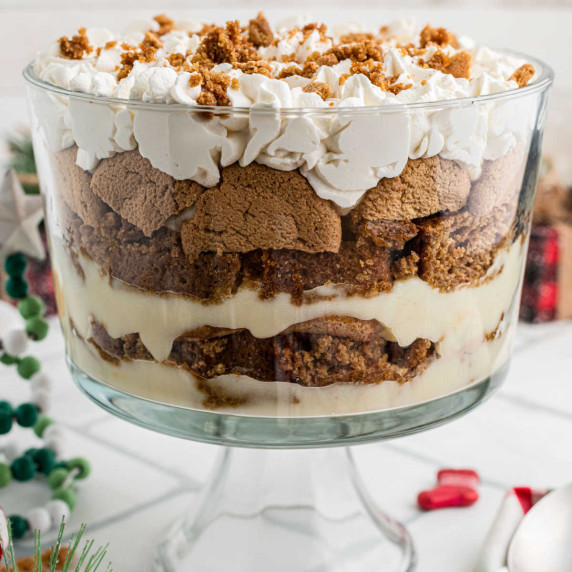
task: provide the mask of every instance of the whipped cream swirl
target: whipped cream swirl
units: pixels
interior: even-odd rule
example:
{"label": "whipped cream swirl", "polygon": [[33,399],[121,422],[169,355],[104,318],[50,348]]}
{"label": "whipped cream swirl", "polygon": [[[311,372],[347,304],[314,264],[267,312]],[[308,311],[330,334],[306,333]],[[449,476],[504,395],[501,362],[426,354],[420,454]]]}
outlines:
{"label": "whipped cream swirl", "polygon": [[[161,36],[161,45],[151,62],[136,61],[125,76],[117,80],[126,48],[144,38],[145,31],[159,29],[155,20],[133,23],[120,38],[106,30],[87,30],[87,37],[94,50],[81,59],[63,58],[58,42],[36,57],[32,68],[39,79],[68,90],[92,95],[94,99],[76,98],[31,88],[32,106],[48,147],[56,152],[75,144],[79,147],[77,162],[85,170],[93,170],[100,160],[136,147],[157,168],[178,179],[192,179],[207,187],[218,184],[221,168],[238,161],[243,167],[254,161],[282,170],[300,169],[318,195],[347,211],[383,178],[399,176],[408,160],[438,155],[454,161],[469,171],[473,181],[479,177],[484,161],[500,158],[519,142],[527,141],[535,123],[536,95],[442,107],[404,108],[400,104],[426,103],[493,94],[519,88],[511,76],[526,61],[476,45],[463,37],[456,48],[429,45],[419,57],[400,47],[405,44],[419,45],[419,29],[409,22],[396,22],[384,28],[383,74],[397,84],[411,86],[395,92],[382,89],[362,73],[352,73],[351,59],[319,67],[312,78],[295,75],[278,79],[281,71],[332,49],[334,40],[317,29],[305,34],[301,30],[278,29],[270,46],[256,48],[272,70],[270,76],[245,72],[227,63],[217,64],[211,71],[227,74],[232,80],[226,92],[232,106],[249,110],[207,117],[193,110],[202,92],[202,80],[198,73],[174,67],[169,58],[172,54],[195,54],[201,44],[200,25],[192,22],[178,23],[173,30]],[[438,51],[451,56],[461,51],[471,54],[471,78],[457,77],[425,65]],[[330,93],[326,98],[304,89],[311,81],[327,84]],[[183,104],[186,108],[163,105],[153,108],[130,105],[130,101],[168,104]],[[355,113],[355,109],[374,106],[385,109],[366,112]],[[305,108],[308,112],[287,114],[289,109]]]}

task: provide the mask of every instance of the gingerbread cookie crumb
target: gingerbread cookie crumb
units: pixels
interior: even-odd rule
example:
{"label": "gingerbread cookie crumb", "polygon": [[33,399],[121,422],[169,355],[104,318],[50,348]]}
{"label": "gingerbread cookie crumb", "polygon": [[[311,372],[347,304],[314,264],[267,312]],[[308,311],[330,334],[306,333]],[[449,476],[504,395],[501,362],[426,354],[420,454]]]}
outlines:
{"label": "gingerbread cookie crumb", "polygon": [[63,57],[69,59],[81,60],[84,56],[93,52],[94,48],[90,44],[86,32],[86,28],[83,27],[78,30],[78,34],[73,36],[71,39],[64,36],[59,39],[60,50]]}
{"label": "gingerbread cookie crumb", "polygon": [[420,35],[420,47],[424,48],[430,44],[435,44],[441,47],[449,45],[455,48],[459,47],[456,35],[453,34],[444,28],[432,28],[428,23],[422,31]]}
{"label": "gingerbread cookie crumb", "polygon": [[464,50],[453,55],[449,60],[443,70],[446,73],[450,74],[456,78],[460,78],[471,79],[471,70],[472,58],[470,54]]}
{"label": "gingerbread cookie crumb", "polygon": [[317,81],[313,81],[305,86],[302,91],[306,93],[315,93],[319,95],[324,101],[329,98],[331,94],[331,89],[326,83]]}
{"label": "gingerbread cookie crumb", "polygon": [[153,18],[159,25],[159,29],[157,32],[158,35],[161,36],[168,33],[172,31],[176,28],[174,21],[169,18],[164,14],[160,14]]}
{"label": "gingerbread cookie crumb", "polygon": [[530,64],[525,64],[520,67],[510,76],[509,81],[515,81],[519,87],[524,87],[530,80],[534,76],[535,70],[534,66]]}
{"label": "gingerbread cookie crumb", "polygon": [[273,33],[269,24],[261,11],[255,19],[250,20],[248,31],[249,35],[248,37],[250,42],[256,47],[264,46],[265,47],[269,46],[273,40]]}

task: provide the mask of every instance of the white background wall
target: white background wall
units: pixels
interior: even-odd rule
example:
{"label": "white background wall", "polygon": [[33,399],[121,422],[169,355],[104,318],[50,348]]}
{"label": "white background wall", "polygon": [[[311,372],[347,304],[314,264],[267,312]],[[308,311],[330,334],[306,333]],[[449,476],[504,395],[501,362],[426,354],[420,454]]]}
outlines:
{"label": "white background wall", "polygon": [[[362,20],[381,23],[403,17],[450,28],[457,33],[473,36],[477,41],[496,47],[505,47],[529,53],[550,64],[557,75],[552,97],[546,148],[555,155],[567,177],[572,181],[572,57],[572,0],[347,0],[343,3],[336,0],[228,0],[201,1],[189,0],[0,0],[0,25],[2,44],[0,57],[0,135],[27,121],[21,70],[37,51],[59,36],[72,33],[80,26],[106,26],[120,31],[130,20],[165,12],[174,17],[221,21],[232,18],[247,19],[262,8],[272,21],[293,14],[307,13],[330,24]],[[288,10],[277,8],[287,4]],[[205,10],[205,4],[215,9]],[[4,151],[0,146],[0,160]]]}

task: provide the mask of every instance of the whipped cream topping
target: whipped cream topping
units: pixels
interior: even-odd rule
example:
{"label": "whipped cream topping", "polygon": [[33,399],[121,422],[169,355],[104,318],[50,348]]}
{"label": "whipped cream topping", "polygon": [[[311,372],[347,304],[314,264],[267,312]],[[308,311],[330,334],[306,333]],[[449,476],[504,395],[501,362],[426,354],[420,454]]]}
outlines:
{"label": "whipped cream topping", "polygon": [[[519,89],[514,72],[526,64],[524,60],[485,48],[440,29],[431,29],[428,41],[424,31],[409,22],[395,22],[375,34],[330,36],[324,27],[282,28],[272,31],[269,45],[246,45],[252,59],[243,65],[234,61],[206,61],[207,76],[202,54],[208,50],[208,29],[190,21],[165,27],[158,19],[131,25],[121,37],[106,30],[91,29],[82,34],[77,54],[59,41],[35,58],[32,71],[42,80],[65,89],[94,96],[93,100],[57,95],[35,89],[31,90],[32,104],[49,149],[58,151],[75,144],[79,147],[78,164],[86,170],[94,169],[99,160],[138,146],[142,154],[156,167],[178,179],[191,179],[210,188],[219,181],[221,167],[237,161],[243,166],[256,161],[280,170],[300,169],[320,197],[333,201],[342,209],[351,209],[381,178],[399,176],[408,159],[440,155],[468,169],[473,180],[479,178],[483,161],[503,157],[518,141],[526,143],[535,122],[536,95],[455,107],[417,109],[391,108],[401,104],[424,103],[485,95]],[[208,120],[191,109],[194,105],[211,102],[214,92],[226,105],[249,110],[223,116],[216,113]],[[131,100],[152,103],[183,104],[186,108],[163,106],[152,109],[129,105]],[[353,109],[373,106],[386,107],[383,113],[352,114]],[[309,110],[304,114],[287,115],[291,108]],[[251,73],[250,65],[261,65],[260,73]],[[218,91],[213,91],[211,77],[220,83]],[[371,58],[359,51],[373,50]],[[111,103],[98,98],[118,98]],[[125,55],[140,54],[134,61]],[[461,67],[451,65],[459,58]]]}

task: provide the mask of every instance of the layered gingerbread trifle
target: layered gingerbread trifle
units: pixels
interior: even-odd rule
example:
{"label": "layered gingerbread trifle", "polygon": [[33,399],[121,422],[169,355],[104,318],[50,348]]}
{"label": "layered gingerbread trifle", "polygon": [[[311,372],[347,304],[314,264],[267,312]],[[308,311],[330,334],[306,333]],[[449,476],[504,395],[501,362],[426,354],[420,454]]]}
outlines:
{"label": "layered gingerbread trifle", "polygon": [[163,15],[130,26],[124,35],[88,29],[61,38],[36,58],[28,72],[38,160],[46,203],[60,314],[70,360],[92,378],[132,394],[187,407],[254,415],[304,416],[374,411],[431,399],[487,379],[506,365],[522,270],[531,199],[534,189],[541,95],[534,87],[543,73],[538,64],[482,47],[445,29],[400,22],[372,30],[336,32],[319,23],[271,26],[262,14],[247,22],[230,21],[223,25],[176,22]]}

